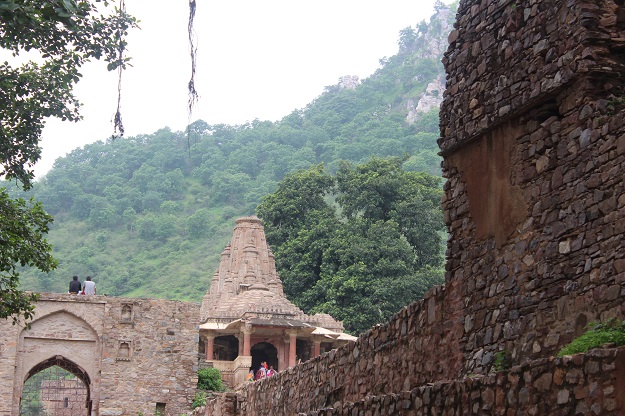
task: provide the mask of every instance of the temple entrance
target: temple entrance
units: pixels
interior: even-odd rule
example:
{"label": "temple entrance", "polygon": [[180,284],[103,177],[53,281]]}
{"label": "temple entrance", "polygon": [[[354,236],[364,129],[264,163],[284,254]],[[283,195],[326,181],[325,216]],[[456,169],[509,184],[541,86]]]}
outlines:
{"label": "temple entrance", "polygon": [[278,364],[277,349],[273,344],[266,342],[261,342],[256,344],[251,348],[252,362],[252,368],[256,371],[260,366],[261,362],[266,361],[269,366],[273,366],[275,371],[279,371]]}
{"label": "temple entrance", "polygon": [[27,376],[22,391],[19,414],[25,416],[88,416],[91,412],[90,381],[86,372],[75,364],[61,356],[56,356],[33,367]]}

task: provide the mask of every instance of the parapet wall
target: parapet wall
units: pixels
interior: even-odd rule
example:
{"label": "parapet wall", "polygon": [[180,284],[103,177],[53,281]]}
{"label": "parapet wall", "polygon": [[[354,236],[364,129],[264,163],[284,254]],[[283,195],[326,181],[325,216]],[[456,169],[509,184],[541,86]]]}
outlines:
{"label": "parapet wall", "polygon": [[359,401],[370,395],[382,395],[396,392],[399,388],[408,389],[435,380],[457,378],[461,368],[459,346],[451,324],[455,320],[450,314],[452,305],[444,301],[447,292],[445,288],[435,288],[426,294],[423,300],[410,305],[397,314],[389,325],[380,325],[361,335],[356,342],[334,350],[285,371],[260,383],[249,383],[239,394],[239,399],[245,404],[246,414],[261,415],[287,415],[334,406],[338,403]]}
{"label": "parapet wall", "polygon": [[[356,401],[340,400],[332,404],[311,406],[308,396],[319,394],[324,388],[321,381],[312,384],[305,379],[316,373],[310,368],[298,367],[299,378],[280,376],[255,383],[236,395],[228,393],[211,400],[204,411],[193,414],[256,416],[264,415],[339,416],[349,416],[357,414],[373,414],[381,416],[412,416],[446,414],[454,415],[459,414],[489,415],[498,414],[551,415],[587,415],[620,416],[625,410],[625,347],[617,349],[597,349],[585,354],[578,354],[561,358],[546,358],[525,363],[507,370],[487,375],[475,375],[455,380],[425,384],[419,387],[385,394],[369,394]],[[289,401],[281,400],[283,396],[290,396]],[[305,402],[298,406],[298,397]],[[270,400],[277,395],[278,400]]]}
{"label": "parapet wall", "polygon": [[[371,395],[357,402],[344,402],[318,410],[298,413],[302,416],[346,416],[365,414],[384,416],[456,415],[465,414],[483,415],[504,414],[545,415],[590,415],[615,416],[623,414],[622,400],[624,376],[625,350],[596,350],[587,355],[583,354],[554,360],[544,359],[486,376],[476,376],[453,381],[442,381],[394,394],[380,395]],[[275,413],[269,404],[264,404],[263,411],[249,410],[247,403],[239,408],[239,415],[272,415],[289,413]]]}

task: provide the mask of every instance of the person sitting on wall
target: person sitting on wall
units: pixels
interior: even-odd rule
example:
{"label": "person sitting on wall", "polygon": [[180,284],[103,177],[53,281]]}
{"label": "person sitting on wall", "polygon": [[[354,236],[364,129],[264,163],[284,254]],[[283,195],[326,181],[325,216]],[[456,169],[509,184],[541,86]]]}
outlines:
{"label": "person sitting on wall", "polygon": [[68,293],[77,295],[81,290],[81,283],[82,282],[78,281],[78,276],[73,276],[73,280],[71,281],[70,282],[69,287],[69,291]]}
{"label": "person sitting on wall", "polygon": [[254,381],[254,372],[253,368],[250,368],[250,369],[249,373],[247,377],[247,381]]}
{"label": "person sitting on wall", "polygon": [[84,283],[83,290],[83,294],[86,295],[96,295],[96,286],[94,282],[92,280],[90,276],[87,276],[86,280]]}

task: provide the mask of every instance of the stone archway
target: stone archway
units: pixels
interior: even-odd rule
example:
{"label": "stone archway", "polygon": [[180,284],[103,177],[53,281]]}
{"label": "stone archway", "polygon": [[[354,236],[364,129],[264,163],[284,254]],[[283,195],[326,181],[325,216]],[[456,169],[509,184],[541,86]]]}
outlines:
{"label": "stone archway", "polygon": [[57,416],[73,416],[90,415],[92,406],[90,386],[91,382],[87,372],[75,363],[62,356],[55,356],[41,362],[30,369],[24,381],[19,407],[19,414],[26,416],[52,415]]}
{"label": "stone archway", "polygon": [[273,366],[276,371],[279,371],[278,364],[278,352],[276,347],[272,344],[268,342],[261,342],[256,344],[251,348],[252,364],[252,368],[256,371],[259,367],[262,361],[266,361],[269,366]]}
{"label": "stone archway", "polygon": [[[67,388],[72,387],[76,396],[80,396],[86,385],[89,407],[94,403],[93,410],[97,415],[99,398],[99,377],[94,378],[100,370],[100,341],[97,333],[85,319],[65,310],[58,310],[45,315],[31,323],[30,328],[24,328],[19,335],[19,346],[20,354],[17,360],[15,370],[15,380],[21,380],[13,384],[13,408],[12,415],[17,415],[23,396],[25,384],[32,376],[52,367],[58,367],[74,375],[77,381],[65,383]],[[53,383],[48,383],[44,387],[50,391],[64,383]],[[65,402],[61,405],[65,409]]]}

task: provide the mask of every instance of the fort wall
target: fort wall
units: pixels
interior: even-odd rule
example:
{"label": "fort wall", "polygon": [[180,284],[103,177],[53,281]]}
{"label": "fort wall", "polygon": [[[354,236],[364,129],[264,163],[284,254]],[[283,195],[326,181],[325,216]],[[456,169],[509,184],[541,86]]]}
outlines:
{"label": "fort wall", "polygon": [[[286,408],[276,408],[276,401],[268,400],[274,393],[282,391],[271,385],[270,380],[259,382],[254,395],[248,395],[251,401],[235,403],[231,400],[211,401],[207,414],[268,415],[297,414],[303,416],[332,416],[369,414],[384,416],[457,415],[461,414],[492,415],[520,414],[527,415],[592,415],[614,416],[622,414],[622,400],[625,364],[625,348],[617,349],[598,349],[589,353],[554,359],[543,359],[527,362],[520,366],[488,375],[475,375],[455,380],[425,384],[419,387],[387,394],[372,394],[364,396],[358,401],[341,401],[332,405],[305,409],[297,412],[292,408],[290,414]],[[291,391],[304,392],[298,385],[291,387]]]}
{"label": "fort wall", "polygon": [[625,12],[622,2],[606,1],[594,2],[542,0],[518,4],[514,1],[463,1],[459,8],[457,29],[450,34],[450,47],[444,61],[448,73],[445,99],[441,109],[441,128],[443,135],[439,142],[444,157],[445,191],[443,205],[449,232],[446,284],[459,284],[464,316],[461,343],[465,361],[463,374],[488,372],[498,351],[509,353],[513,364],[548,356],[583,332],[588,322],[623,316],[625,288],[625,188],[625,135],[623,103]]}

